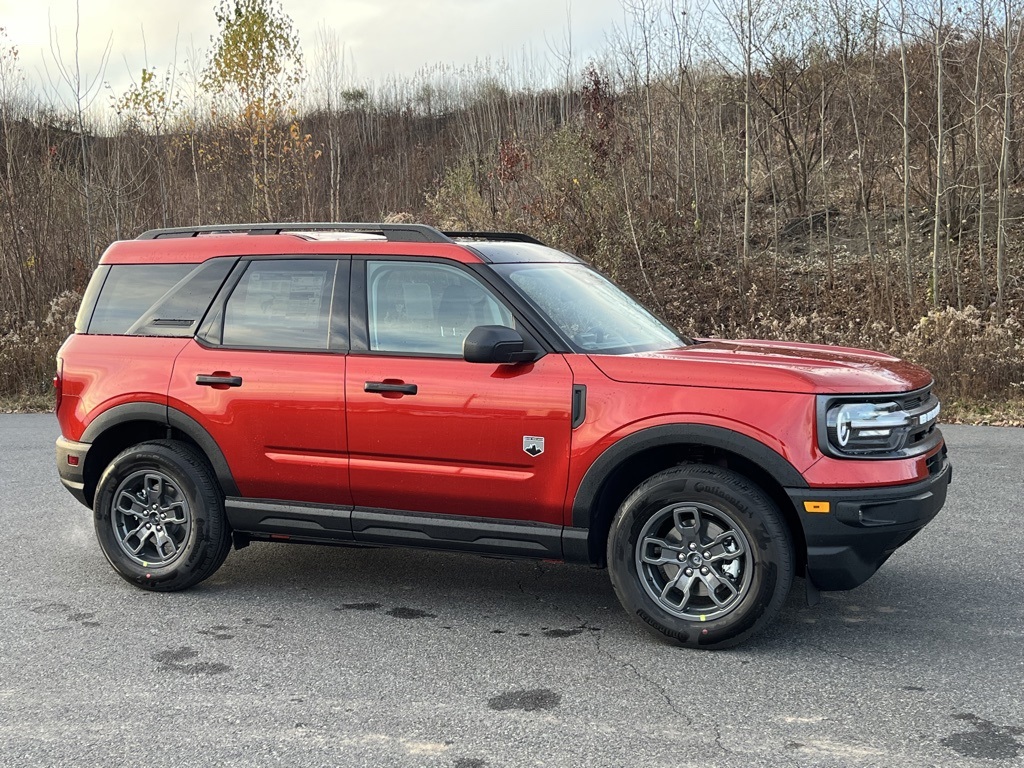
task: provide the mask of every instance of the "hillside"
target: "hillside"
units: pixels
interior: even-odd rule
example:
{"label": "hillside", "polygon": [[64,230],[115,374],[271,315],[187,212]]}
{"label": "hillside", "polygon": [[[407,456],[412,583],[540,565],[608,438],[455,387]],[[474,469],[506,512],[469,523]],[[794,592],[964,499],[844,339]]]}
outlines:
{"label": "hillside", "polygon": [[896,3],[746,4],[739,17],[711,9],[697,20],[680,3],[631,1],[602,58],[568,74],[561,86],[535,85],[500,62],[464,72],[435,67],[408,81],[353,84],[322,44],[315,73],[303,70],[299,44],[276,3],[258,0],[269,12],[247,58],[229,55],[237,40],[225,25],[203,64],[183,73],[148,71],[101,116],[51,108],[25,89],[14,48],[0,48],[0,398],[29,398],[48,392],[54,352],[71,327],[78,299],[105,245],[153,227],[245,221],[346,221],[413,220],[456,228],[521,230],[594,263],[688,334],[798,339],[886,349],[931,367],[951,414],[993,420],[1021,419],[1024,396],[1024,169],[1020,155],[1020,13],[988,4],[942,16],[910,18]]}

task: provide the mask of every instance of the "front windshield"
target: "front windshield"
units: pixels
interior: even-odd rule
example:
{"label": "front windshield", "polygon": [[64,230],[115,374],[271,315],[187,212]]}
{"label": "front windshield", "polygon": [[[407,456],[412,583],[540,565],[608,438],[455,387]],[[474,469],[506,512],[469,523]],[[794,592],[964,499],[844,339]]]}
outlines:
{"label": "front windshield", "polygon": [[624,354],[681,347],[687,343],[611,282],[585,265],[530,263],[494,265],[494,269],[501,274],[539,310],[543,313],[571,344],[580,352],[606,354]]}

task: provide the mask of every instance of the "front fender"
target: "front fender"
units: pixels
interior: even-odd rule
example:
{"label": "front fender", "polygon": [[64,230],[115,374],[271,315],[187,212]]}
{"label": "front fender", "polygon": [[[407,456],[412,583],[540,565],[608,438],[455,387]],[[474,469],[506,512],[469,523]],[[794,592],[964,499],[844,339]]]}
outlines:
{"label": "front fender", "polygon": [[803,489],[807,484],[800,472],[784,457],[772,448],[745,434],[722,427],[703,424],[664,424],[640,429],[621,438],[605,449],[587,470],[576,492],[572,506],[572,527],[589,529],[591,514],[604,481],[622,463],[638,453],[657,447],[673,445],[704,446],[723,450],[738,455],[755,464],[777,479],[781,486]]}

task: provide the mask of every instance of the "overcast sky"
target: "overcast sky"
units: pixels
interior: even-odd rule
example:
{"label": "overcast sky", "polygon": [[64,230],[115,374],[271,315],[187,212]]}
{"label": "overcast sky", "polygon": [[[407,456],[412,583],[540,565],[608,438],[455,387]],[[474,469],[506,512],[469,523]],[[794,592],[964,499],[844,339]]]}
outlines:
{"label": "overcast sky", "polygon": [[[406,76],[433,64],[469,65],[483,58],[533,61],[535,66],[557,66],[550,47],[565,51],[570,26],[575,69],[604,48],[608,33],[623,20],[621,0],[461,0],[282,0],[282,7],[295,23],[309,67],[315,66],[317,32],[326,26],[343,45],[359,81],[379,81],[392,75]],[[108,39],[112,48],[104,77],[115,93],[121,93],[146,63],[163,71],[176,59],[181,69],[192,47],[205,54],[216,31],[214,8],[217,0],[80,0],[80,55],[83,74],[95,75]],[[51,40],[57,38],[65,60],[72,61],[75,37],[75,0],[0,0],[0,26],[6,30],[7,42],[18,47],[22,69],[31,84],[47,81],[46,66],[55,77]],[[100,102],[110,102],[107,94],[100,94]]]}

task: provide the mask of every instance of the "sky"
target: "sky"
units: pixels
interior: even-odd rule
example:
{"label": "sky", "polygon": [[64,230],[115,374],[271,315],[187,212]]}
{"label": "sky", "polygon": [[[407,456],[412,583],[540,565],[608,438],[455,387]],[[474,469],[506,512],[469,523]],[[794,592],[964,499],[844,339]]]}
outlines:
{"label": "sky", "polygon": [[[556,71],[560,65],[551,50],[566,51],[570,37],[574,68],[578,71],[589,58],[603,50],[614,27],[624,19],[620,0],[280,0],[280,5],[296,26],[309,70],[316,69],[317,39],[325,29],[343,46],[348,71],[355,83],[380,82],[392,76],[406,77],[432,65],[468,66],[484,59],[532,62],[531,66]],[[165,72],[175,60],[181,69],[190,57],[201,58],[211,47],[210,39],[217,31],[214,8],[218,0],[78,0],[81,73],[96,83],[98,105],[110,102],[111,95],[123,93],[145,65]],[[74,60],[76,0],[30,1],[0,0],[0,28],[4,28],[3,47],[17,46],[19,62],[32,91],[39,93],[60,80],[52,53],[57,46],[66,62]],[[101,80],[96,77],[108,42],[110,54]]]}

